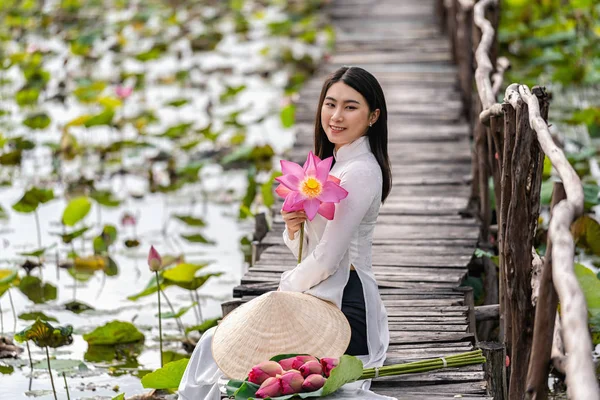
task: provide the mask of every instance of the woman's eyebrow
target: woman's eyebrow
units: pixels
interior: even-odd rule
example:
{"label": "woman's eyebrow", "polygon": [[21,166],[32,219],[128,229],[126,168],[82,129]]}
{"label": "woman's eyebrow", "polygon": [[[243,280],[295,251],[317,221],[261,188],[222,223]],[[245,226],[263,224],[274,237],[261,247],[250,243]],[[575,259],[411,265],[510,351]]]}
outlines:
{"label": "woman's eyebrow", "polygon": [[[344,103],[354,103],[359,104],[361,103],[355,100],[349,99],[350,100],[345,100]],[[335,98],[328,96],[325,98],[326,100],[337,101]]]}

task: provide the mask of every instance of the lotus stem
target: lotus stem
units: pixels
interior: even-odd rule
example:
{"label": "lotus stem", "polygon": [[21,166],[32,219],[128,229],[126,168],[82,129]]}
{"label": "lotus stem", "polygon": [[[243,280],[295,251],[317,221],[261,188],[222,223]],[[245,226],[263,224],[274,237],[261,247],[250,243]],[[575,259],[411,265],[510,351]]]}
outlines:
{"label": "lotus stem", "polygon": [[17,320],[17,316],[14,305],[10,289],[7,290],[13,316],[14,321],[13,332],[15,332],[16,334]]}
{"label": "lotus stem", "polygon": [[156,276],[156,280],[158,300],[158,307],[159,329],[159,337],[160,359],[160,363],[161,369],[163,366],[163,353],[162,332],[161,309],[161,298],[160,281],[158,271],[155,271]]}
{"label": "lotus stem", "polygon": [[203,321],[203,316],[200,303],[200,298],[197,289],[195,289],[194,292],[195,296],[196,308],[197,308],[200,322],[201,324]]}
{"label": "lotus stem", "polygon": [[[424,360],[401,364],[390,365],[378,368],[378,377],[389,376],[394,376],[403,374],[425,372],[437,369],[449,367],[457,367],[485,363],[486,359],[482,355],[481,349],[469,352],[447,356],[448,357],[439,358]],[[376,377],[375,368],[364,369],[362,376],[358,379],[372,379]]]}
{"label": "lotus stem", "polygon": [[48,371],[50,375],[50,378],[53,391],[54,397],[55,400],[58,400],[52,374],[51,369],[50,358],[48,348],[48,346],[45,346],[46,353],[47,357]]}
{"label": "lotus stem", "polygon": [[303,247],[304,235],[304,222],[302,222],[300,228],[300,244],[298,258],[298,264],[300,264],[302,260]]}
{"label": "lotus stem", "polygon": [[26,344],[28,355],[30,366],[30,372],[29,389],[31,392],[32,386],[33,370],[33,366],[30,349],[28,340],[25,341]]}
{"label": "lotus stem", "polygon": [[[164,291],[162,291],[159,286],[159,290],[162,294],[167,302],[168,305],[170,309],[173,314],[176,314],[175,310],[172,304]],[[186,335],[184,326],[179,317],[176,317],[176,322],[183,335],[187,338],[187,335]]]}
{"label": "lotus stem", "polygon": [[38,209],[34,210],[34,214],[36,223],[37,235],[38,244],[38,248],[42,248],[41,230],[40,226],[39,217],[37,210]]}
{"label": "lotus stem", "polygon": [[67,396],[67,400],[70,400],[70,396],[67,382],[65,372],[62,373],[63,377],[66,391]]}
{"label": "lotus stem", "polygon": [[0,303],[0,334],[4,334],[4,325],[3,316],[2,307]]}
{"label": "lotus stem", "polygon": [[[200,324],[201,322],[198,314],[197,307],[192,307],[192,308],[194,312],[197,324]],[[193,303],[196,301],[194,296],[193,291],[188,291],[190,299],[192,302]]]}

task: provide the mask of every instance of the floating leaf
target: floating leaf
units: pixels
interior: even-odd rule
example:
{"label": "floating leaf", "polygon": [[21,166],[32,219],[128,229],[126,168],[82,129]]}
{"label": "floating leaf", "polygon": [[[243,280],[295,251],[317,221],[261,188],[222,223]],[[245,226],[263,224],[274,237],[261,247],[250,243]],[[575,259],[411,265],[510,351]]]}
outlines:
{"label": "floating leaf", "polygon": [[43,283],[38,277],[30,276],[26,276],[19,282],[19,290],[28,297],[27,298],[36,304],[42,304],[50,300],[55,300],[57,297],[57,288],[53,285],[49,283]]}
{"label": "floating leaf", "polygon": [[83,339],[90,345],[110,345],[131,343],[144,341],[145,337],[134,325],[128,322],[118,321],[112,321],[98,328],[91,332],[83,335]]}
{"label": "floating leaf", "polygon": [[111,399],[114,400],[125,400],[125,395],[126,394],[122,393],[118,395]]}
{"label": "floating leaf", "polygon": [[113,193],[107,190],[95,190],[90,193],[90,197],[100,204],[106,207],[118,207],[121,202],[113,197]]}
{"label": "floating leaf", "polygon": [[0,165],[9,166],[13,166],[20,165],[22,158],[22,151],[20,150],[13,150],[15,151],[11,151],[1,154],[0,155]]}
{"label": "floating leaf", "polygon": [[129,239],[124,241],[124,245],[128,248],[134,248],[139,246],[140,244],[140,242],[138,240],[134,239]]}
{"label": "floating leaf", "polygon": [[33,325],[14,335],[14,339],[20,342],[31,340],[39,347],[50,347],[55,348],[71,344],[73,340],[72,335],[72,326],[68,325],[64,327],[54,327],[47,322],[38,319]]}
{"label": "floating leaf", "polygon": [[193,234],[189,235],[181,234],[181,237],[189,241],[189,242],[196,243],[211,244],[211,245],[215,244],[215,242],[207,239],[201,234],[197,233],[198,234]]}
{"label": "floating leaf", "polygon": [[70,233],[66,233],[62,234],[58,233],[52,233],[53,235],[60,236],[63,242],[63,243],[68,244],[70,243],[75,239],[81,236],[91,228],[89,227],[84,227],[82,228],[74,231]]}
{"label": "floating leaf", "polygon": [[35,320],[39,319],[42,321],[58,322],[58,321],[55,317],[49,316],[41,312],[30,312],[28,313],[23,313],[18,316],[19,319],[26,320],[31,320],[35,321]]}
{"label": "floating leaf", "polygon": [[14,372],[14,367],[10,365],[6,365],[0,364],[0,374],[10,375],[11,374]]}
{"label": "floating leaf", "polygon": [[33,212],[37,209],[39,205],[47,202],[53,199],[54,197],[53,191],[50,189],[42,189],[34,187],[27,191],[19,201],[12,206],[15,211],[23,213],[29,213]]}
{"label": "floating leaf", "polygon": [[16,270],[8,269],[0,269],[0,297],[13,285],[18,284],[18,274]]}
{"label": "floating leaf", "polygon": [[31,252],[27,252],[19,253],[20,255],[28,257],[39,257],[45,254],[46,251],[52,249],[57,246],[54,243],[53,245],[35,250]]}
{"label": "floating leaf", "polygon": [[168,106],[179,107],[189,103],[189,100],[185,99],[177,99],[167,103]]}
{"label": "floating leaf", "polygon": [[72,199],[65,208],[63,213],[62,220],[63,224],[69,226],[73,226],[84,218],[89,212],[91,208],[91,204],[88,198],[83,196]]}
{"label": "floating leaf", "polygon": [[178,387],[190,359],[183,359],[177,361],[171,362],[165,365],[161,368],[151,373],[144,376],[141,381],[144,388],[163,389],[174,389]]}
{"label": "floating leaf", "polygon": [[39,113],[35,114],[29,114],[23,122],[24,125],[32,129],[44,129],[50,125],[51,121],[50,117],[44,113]]}
{"label": "floating leaf", "polygon": [[176,125],[168,128],[165,132],[160,135],[162,137],[167,137],[171,139],[178,139],[184,136],[189,130],[193,124],[191,123],[184,123],[182,124]]}
{"label": "floating leaf", "polygon": [[115,113],[112,108],[107,108],[100,113],[96,115],[92,116],[84,122],[85,127],[89,127],[105,125],[111,125]]}
{"label": "floating leaf", "polygon": [[237,94],[246,89],[246,85],[239,85],[241,86],[233,87],[227,86],[225,90],[220,96],[220,102],[223,103],[229,101],[234,98]]}
{"label": "floating leaf", "polygon": [[82,302],[74,300],[64,304],[64,308],[69,311],[70,311],[76,314],[80,314],[88,310],[93,310],[94,308]]}
{"label": "floating leaf", "polygon": [[73,266],[76,272],[89,273],[93,274],[96,271],[104,270],[106,266],[106,261],[105,257],[96,255],[80,257],[75,257],[74,261]]}
{"label": "floating leaf", "polygon": [[218,325],[219,318],[214,318],[216,319],[211,319],[205,320],[202,324],[193,326],[192,327],[188,327],[184,330],[188,333],[194,331],[198,331],[199,333],[203,333],[207,330]]}
{"label": "floating leaf", "polygon": [[[79,360],[65,359],[55,359],[51,361],[51,369],[61,372],[75,369],[82,370],[88,370],[87,366],[83,362]],[[33,364],[33,369],[42,369],[44,370],[48,368],[48,364],[46,360]]]}
{"label": "floating leaf", "polygon": [[190,226],[199,227],[203,227],[206,225],[203,219],[187,215],[172,215],[177,219],[178,219],[186,224]]}
{"label": "floating leaf", "polygon": [[194,264],[182,263],[170,269],[162,271],[162,276],[170,281],[175,282],[191,282],[194,278],[197,271],[206,267],[209,264]]}
{"label": "floating leaf", "polygon": [[166,319],[171,319],[178,318],[185,314],[188,311],[197,305],[197,302],[195,302],[190,305],[186,307],[182,307],[175,313],[171,312],[167,312],[161,313],[161,318]]}

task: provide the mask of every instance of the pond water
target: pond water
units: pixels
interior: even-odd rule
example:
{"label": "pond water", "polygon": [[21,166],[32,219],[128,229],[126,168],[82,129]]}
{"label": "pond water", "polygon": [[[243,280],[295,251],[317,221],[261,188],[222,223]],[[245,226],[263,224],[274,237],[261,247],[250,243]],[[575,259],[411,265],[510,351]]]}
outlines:
{"label": "pond water", "polygon": [[[58,320],[50,324],[74,326],[73,344],[49,350],[53,362],[66,359],[83,361],[83,365],[65,371],[72,399],[111,398],[122,392],[129,396],[149,391],[141,386],[140,376],[159,367],[157,293],[132,301],[127,298],[144,290],[154,276],[146,263],[151,244],[167,259],[169,255],[191,264],[209,264],[195,275],[222,274],[210,277],[195,293],[173,285],[164,290],[175,311],[199,301],[180,318],[186,328],[221,315],[220,304],[230,298],[247,265],[241,239],[250,237],[254,227],[253,218],[238,218],[266,210],[269,203],[264,188],[268,186],[279,156],[293,144],[294,134],[286,109],[289,99],[324,53],[332,35],[319,9],[321,1],[310,1],[301,7],[278,1],[186,2],[82,1],[46,1],[41,13],[36,2],[10,2],[1,7],[3,52],[0,56],[0,158],[0,270],[18,270],[20,279],[49,286],[45,290],[25,290],[16,283],[0,297],[2,330],[8,337],[34,323],[13,317],[13,313],[41,312]],[[0,359],[0,399],[53,398],[49,373],[43,367],[30,370],[26,351],[17,360]],[[91,353],[83,335],[113,320],[132,322],[145,336],[143,349],[120,349],[116,359]],[[107,253],[114,263],[74,280],[73,256],[89,257],[94,254],[94,241],[108,224],[116,229],[117,237]],[[180,343],[183,336],[174,319],[163,319],[165,360],[187,356]],[[19,213],[12,208],[31,187],[53,190],[54,199],[39,205],[35,213]],[[72,226],[63,225],[63,214],[71,199],[86,196],[92,206],[86,216]],[[74,299],[94,308],[78,314],[67,310],[64,305]],[[53,374],[59,400],[67,397],[62,378],[55,370]],[[34,363],[45,361],[45,351],[29,342]],[[89,228],[82,236],[66,242],[59,235]],[[26,261],[44,264],[27,275],[22,266]],[[47,248],[40,258],[21,254]],[[257,193],[248,200],[249,185],[257,186]],[[20,160],[11,164],[9,155],[18,153]],[[111,200],[119,200],[116,206],[106,206]],[[100,201],[93,194],[105,193]],[[163,300],[163,313],[170,310]]]}

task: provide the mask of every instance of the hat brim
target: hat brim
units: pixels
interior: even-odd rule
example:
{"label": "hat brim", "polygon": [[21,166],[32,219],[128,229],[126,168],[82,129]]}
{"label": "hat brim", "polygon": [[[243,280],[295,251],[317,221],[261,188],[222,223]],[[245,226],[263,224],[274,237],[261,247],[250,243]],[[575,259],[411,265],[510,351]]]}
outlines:
{"label": "hat brim", "polygon": [[244,380],[254,366],[279,354],[308,354],[319,358],[326,357],[337,358],[344,354],[350,342],[351,332],[350,326],[344,314],[335,305],[304,293],[279,291],[266,293],[240,306],[225,317],[217,327],[212,340],[212,356],[224,374],[233,379]]}

